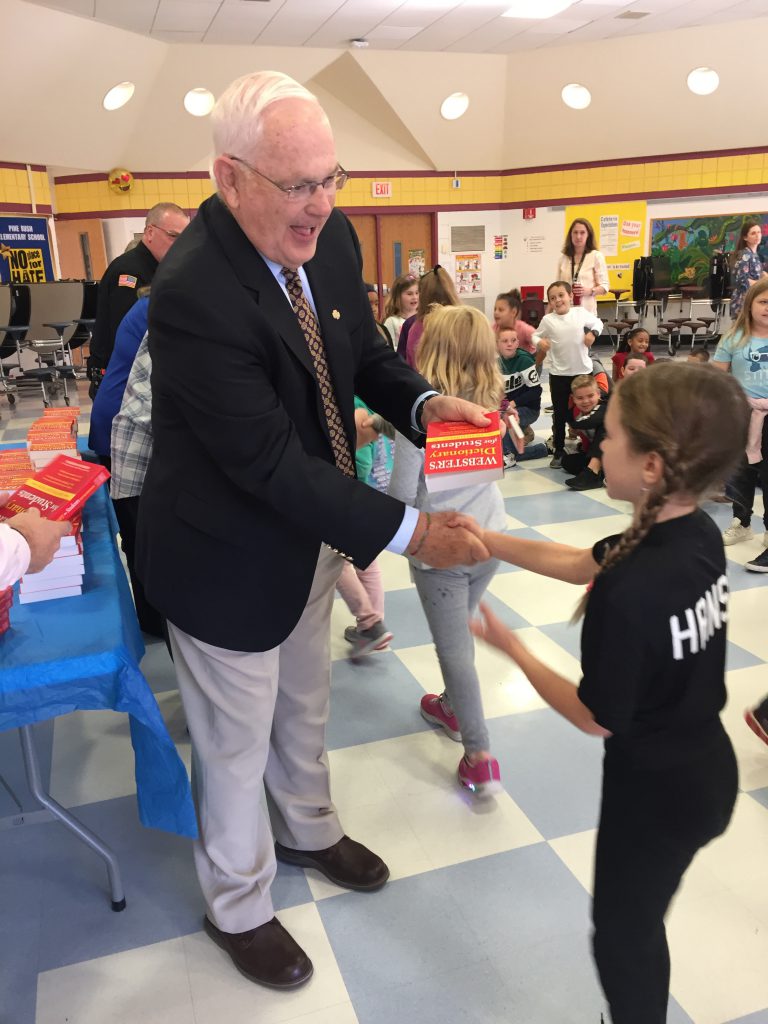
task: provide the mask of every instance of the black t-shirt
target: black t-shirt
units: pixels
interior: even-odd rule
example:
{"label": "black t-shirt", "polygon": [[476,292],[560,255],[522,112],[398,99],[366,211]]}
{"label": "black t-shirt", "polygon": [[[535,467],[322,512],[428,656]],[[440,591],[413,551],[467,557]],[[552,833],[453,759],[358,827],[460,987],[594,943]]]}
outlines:
{"label": "black t-shirt", "polygon": [[[582,679],[578,694],[600,725],[614,733],[606,742],[606,756],[626,759],[636,767],[660,767],[698,756],[722,735],[719,713],[726,700],[725,680],[726,626],[728,614],[728,591],[723,544],[719,530],[707,513],[697,510],[691,514],[654,525],[640,545],[615,567],[597,576],[589,598],[582,634]],[[600,563],[607,546],[617,542],[617,536],[596,543],[592,554]]]}
{"label": "black t-shirt", "polygon": [[103,367],[107,366],[114,347],[116,331],[123,318],[136,301],[138,288],[151,284],[159,263],[141,241],[135,248],[115,258],[107,268],[99,284],[96,319],[90,351],[95,363]]}

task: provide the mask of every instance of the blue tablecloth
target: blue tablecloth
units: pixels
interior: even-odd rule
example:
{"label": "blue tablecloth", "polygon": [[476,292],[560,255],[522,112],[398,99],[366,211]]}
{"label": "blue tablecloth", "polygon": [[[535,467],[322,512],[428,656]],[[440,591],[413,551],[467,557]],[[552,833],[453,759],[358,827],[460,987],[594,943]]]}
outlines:
{"label": "blue tablecloth", "polygon": [[85,567],[84,586],[82,596],[20,606],[16,600],[11,610],[11,628],[0,640],[0,730],[27,725],[78,710],[107,709],[128,713],[135,760],[135,775],[140,821],[145,825],[192,837],[198,835],[187,772],[167,731],[154,696],[138,666],[144,647],[125,573],[114,540],[117,527],[107,489],[103,487],[87,503],[83,514]]}

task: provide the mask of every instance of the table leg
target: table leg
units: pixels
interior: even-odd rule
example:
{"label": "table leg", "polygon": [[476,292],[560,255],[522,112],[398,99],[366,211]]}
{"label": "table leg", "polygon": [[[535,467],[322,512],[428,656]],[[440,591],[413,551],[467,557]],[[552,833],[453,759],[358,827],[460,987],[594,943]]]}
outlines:
{"label": "table leg", "polygon": [[47,809],[66,827],[103,859],[106,863],[112,899],[111,905],[113,910],[117,912],[125,909],[126,903],[118,862],[113,852],[92,832],[51,797],[43,788],[38,760],[34,744],[31,726],[21,726],[19,730],[21,744],[27,780],[31,793],[40,804]]}

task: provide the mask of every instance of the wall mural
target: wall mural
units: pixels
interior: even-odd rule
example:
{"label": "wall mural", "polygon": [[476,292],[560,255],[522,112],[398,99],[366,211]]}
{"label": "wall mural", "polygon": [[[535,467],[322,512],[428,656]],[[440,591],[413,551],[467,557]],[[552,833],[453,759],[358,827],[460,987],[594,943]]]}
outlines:
{"label": "wall mural", "polygon": [[765,264],[768,260],[768,213],[735,213],[725,215],[651,220],[651,256],[657,258],[663,267],[668,270],[670,284],[705,285],[708,278],[710,259],[715,252],[733,252],[744,220],[749,219],[758,221],[762,225],[763,238],[757,252]]}

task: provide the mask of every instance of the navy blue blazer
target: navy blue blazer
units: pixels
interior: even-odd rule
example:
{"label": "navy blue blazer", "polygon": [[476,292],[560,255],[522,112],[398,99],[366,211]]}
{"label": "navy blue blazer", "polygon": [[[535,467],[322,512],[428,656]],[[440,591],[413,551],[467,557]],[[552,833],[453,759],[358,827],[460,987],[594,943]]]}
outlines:
{"label": "navy blue blazer", "polygon": [[[153,284],[149,315],[149,346],[152,359],[152,424],[155,447],[140,501],[136,567],[150,602],[179,628],[205,642],[231,650],[264,651],[278,645],[290,634],[306,604],[321,543],[343,551],[359,566],[367,566],[394,536],[403,516],[403,504],[337,471],[312,360],[296,317],[275,278],[218,196],[207,200],[161,264]],[[429,386],[380,339],[363,285],[359,244],[347,217],[335,209],[319,236],[316,254],[305,266],[315,303],[339,406],[352,451],[355,445],[354,394],[407,435],[413,403]]]}

